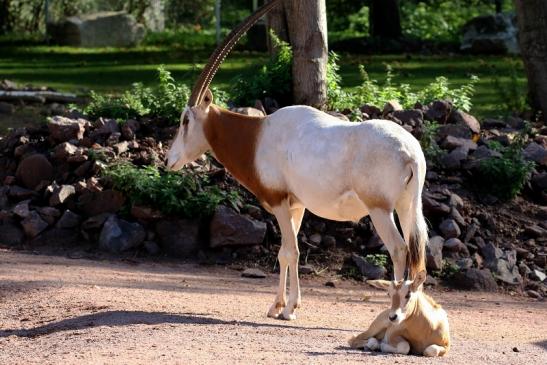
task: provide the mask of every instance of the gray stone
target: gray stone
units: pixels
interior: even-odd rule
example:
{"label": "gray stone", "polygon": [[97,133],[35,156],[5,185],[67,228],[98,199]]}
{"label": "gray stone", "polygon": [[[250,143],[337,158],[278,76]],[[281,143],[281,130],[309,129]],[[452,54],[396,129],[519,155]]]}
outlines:
{"label": "gray stone", "polygon": [[457,238],[450,238],[445,241],[443,247],[446,250],[452,252],[460,253],[461,252],[467,251],[465,244],[464,244]]}
{"label": "gray stone", "polygon": [[387,273],[387,271],[384,267],[375,265],[369,262],[361,256],[352,253],[352,259],[355,264],[358,268],[362,276],[369,280],[383,279]]}
{"label": "gray stone", "polygon": [[267,275],[261,270],[256,268],[247,268],[249,269],[245,269],[241,274],[242,277],[251,278],[255,278],[259,279],[266,278]]}
{"label": "gray stone", "polygon": [[0,114],[4,114],[9,115],[14,113],[15,111],[15,107],[13,104],[1,101],[0,102]]}
{"label": "gray stone", "polygon": [[336,247],[336,242],[337,244],[336,238],[330,235],[325,235],[322,240],[321,244],[324,248],[331,249],[335,247]]}
{"label": "gray stone", "polygon": [[84,15],[77,17],[70,17],[63,21],[55,24],[51,23],[47,25],[47,33],[56,44],[85,47],[126,47],[138,45],[145,35],[145,30],[144,26],[136,22],[135,18],[131,15],[121,10],[121,12],[102,12]]}
{"label": "gray stone", "polygon": [[477,148],[472,155],[472,157],[478,160],[483,159],[491,158],[492,157],[496,157],[500,158],[503,156],[500,152],[489,149],[486,145],[482,145]]}
{"label": "gray stone", "polygon": [[138,121],[134,120],[127,120],[126,122],[122,124],[121,129],[121,133],[124,139],[130,141],[134,140],[136,137],[136,132],[140,129],[140,125]]}
{"label": "gray stone", "polygon": [[304,265],[299,265],[299,273],[306,275],[307,274],[314,274],[315,272],[315,270],[313,266],[308,264]]}
{"label": "gray stone", "polygon": [[13,209],[13,213],[21,218],[26,218],[30,215],[30,211],[29,206],[30,200],[26,200],[18,203]]}
{"label": "gray stone", "polygon": [[82,119],[72,119],[61,116],[55,116],[48,119],[48,128],[50,133],[50,137],[55,141],[60,142],[64,142],[75,139],[76,140],[81,140],[85,131],[85,127],[86,121]]}
{"label": "gray stone", "polygon": [[37,236],[48,227],[48,223],[44,221],[36,211],[31,211],[29,215],[25,219],[20,222],[24,230],[27,237],[33,238]]}
{"label": "gray stone", "polygon": [[0,221],[0,245],[9,247],[13,246],[17,246],[21,245],[24,241],[25,235],[22,229],[18,225],[13,222],[9,221],[4,222]]}
{"label": "gray stone", "polygon": [[501,258],[502,256],[503,258],[503,251],[492,243],[488,241],[484,246],[480,247],[480,250],[486,264],[488,267],[491,264],[495,263],[496,260]]}
{"label": "gray stone", "polygon": [[496,278],[508,284],[515,285],[522,283],[522,278],[516,265],[511,265],[511,263],[504,259],[496,259],[489,267]]}
{"label": "gray stone", "polygon": [[473,116],[458,109],[453,109],[449,119],[450,123],[466,127],[473,134],[479,134],[481,129],[479,121]]}
{"label": "gray stone", "polygon": [[27,189],[33,189],[45,180],[50,181],[53,176],[53,167],[46,157],[41,154],[33,154],[23,159],[18,165],[16,173],[17,180],[21,182]]}
{"label": "gray stone", "polygon": [[259,245],[263,242],[266,232],[267,227],[266,223],[255,220],[237,213],[233,210],[225,206],[219,205],[215,212],[210,225],[210,247],[216,247],[238,245]]}
{"label": "gray stone", "polygon": [[446,239],[459,237],[461,233],[461,231],[457,223],[452,219],[446,219],[439,224],[439,228],[441,232]]}
{"label": "gray stone", "polygon": [[472,137],[472,133],[470,129],[466,125],[456,124],[444,124],[439,127],[437,131],[437,135],[439,139],[443,139],[450,135],[456,137],[460,138],[469,139]]}
{"label": "gray stone", "polygon": [[181,219],[176,220],[162,220],[155,225],[155,230],[159,240],[159,243],[163,251],[170,255],[177,257],[186,257],[194,255],[202,246],[199,237],[199,222],[191,220]]}
{"label": "gray stone", "polygon": [[516,54],[520,53],[517,37],[518,31],[516,23],[515,15],[510,12],[505,14],[501,14],[483,15],[472,19],[465,24],[462,28],[462,36],[461,50],[477,53],[493,53],[497,54],[501,53]]}
{"label": "gray stone", "polygon": [[388,101],[384,106],[382,114],[385,116],[386,115],[395,111],[398,111],[403,110],[403,109],[400,103],[396,100],[390,100],[392,101]]}
{"label": "gray stone", "polygon": [[546,280],[547,276],[545,273],[537,269],[535,269],[530,273],[530,277],[534,280],[536,280],[542,282]]}
{"label": "gray stone", "polygon": [[60,212],[58,209],[51,207],[39,207],[41,208],[37,208],[37,210],[40,215],[49,225],[53,225],[58,217],[60,216]]}
{"label": "gray stone", "polygon": [[86,216],[93,216],[105,213],[115,213],[122,207],[125,202],[125,198],[123,194],[117,191],[111,190],[103,190],[105,191],[92,192],[81,195],[78,200],[78,207]]}
{"label": "gray stone", "polygon": [[473,259],[469,258],[463,258],[456,261],[456,265],[461,269],[459,270],[465,270],[470,269],[473,265]]}
{"label": "gray stone", "polygon": [[453,282],[455,286],[463,289],[485,291],[497,291],[498,286],[490,270],[486,269],[481,269],[471,268],[464,271],[460,271],[455,274]]}
{"label": "gray stone", "polygon": [[422,201],[424,213],[427,216],[435,216],[448,214],[450,211],[450,207],[447,205],[436,200],[424,193],[422,196]]}
{"label": "gray stone", "polygon": [[547,150],[542,146],[537,143],[532,142],[524,149],[523,154],[526,159],[531,160],[537,163],[542,166],[547,166]]}
{"label": "gray stone", "polygon": [[27,199],[35,196],[37,194],[32,190],[26,189],[19,186],[10,186],[8,195],[12,198],[18,200]]}
{"label": "gray stone", "polygon": [[442,165],[445,169],[452,170],[460,169],[462,161],[466,160],[469,153],[469,149],[463,145],[462,147],[458,147],[453,150],[449,153],[442,156],[440,161]]}
{"label": "gray stone", "polygon": [[422,110],[418,109],[407,109],[403,110],[397,110],[392,113],[393,117],[399,120],[404,124],[412,126],[418,126],[422,124],[424,116]]}
{"label": "gray stone", "polygon": [[532,184],[538,188],[540,190],[547,190],[547,172],[543,172],[537,174],[532,177]]}
{"label": "gray stone", "polygon": [[438,100],[434,101],[428,105],[425,114],[426,119],[439,122],[443,124],[447,122],[450,113],[452,109],[452,105],[451,102],[444,100]]}
{"label": "gray stone", "polygon": [[99,244],[102,249],[110,252],[117,253],[123,252],[137,247],[144,242],[146,235],[144,228],[139,223],[131,223],[118,218],[114,215],[111,215],[105,222],[101,231],[99,239]]}
{"label": "gray stone", "polygon": [[426,249],[426,267],[431,270],[438,271],[442,270],[443,262],[443,256],[442,252],[444,243],[443,237],[439,236],[435,236],[430,238],[427,244]]}
{"label": "gray stone", "polygon": [[78,147],[68,142],[63,142],[55,147],[54,152],[54,157],[60,160],[65,160],[76,153],[78,149]]}
{"label": "gray stone", "polygon": [[81,217],[77,214],[68,209],[63,213],[63,214],[57,223],[56,227],[61,228],[72,228],[76,227],[80,224],[81,220]]}
{"label": "gray stone", "polygon": [[70,197],[76,193],[75,187],[71,185],[60,185],[62,186],[55,187],[49,200],[50,205],[52,206],[56,206],[62,204]]}
{"label": "gray stone", "polygon": [[452,150],[459,147],[464,147],[468,149],[469,151],[473,151],[477,149],[477,144],[470,139],[461,138],[449,135],[448,135],[442,143],[441,146],[446,149],[451,150]]}

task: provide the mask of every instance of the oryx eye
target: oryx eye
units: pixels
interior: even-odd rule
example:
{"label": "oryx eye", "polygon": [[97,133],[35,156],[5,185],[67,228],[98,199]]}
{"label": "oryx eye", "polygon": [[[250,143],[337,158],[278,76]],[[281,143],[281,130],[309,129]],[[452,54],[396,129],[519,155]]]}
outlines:
{"label": "oryx eye", "polygon": [[409,293],[408,292],[405,296],[405,299],[410,299],[411,294]]}

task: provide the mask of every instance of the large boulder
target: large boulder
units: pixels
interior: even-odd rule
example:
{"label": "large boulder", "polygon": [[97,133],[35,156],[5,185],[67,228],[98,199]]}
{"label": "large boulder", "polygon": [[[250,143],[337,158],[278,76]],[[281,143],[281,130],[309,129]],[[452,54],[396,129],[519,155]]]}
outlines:
{"label": "large boulder", "polygon": [[133,16],[123,11],[119,12],[102,12],[90,14],[78,17],[70,17],[63,21],[55,24],[51,23],[47,25],[47,33],[56,44],[85,47],[125,47],[137,45],[143,38],[145,33],[145,29],[143,25],[137,23]]}
{"label": "large boulder", "polygon": [[72,119],[60,116],[54,116],[48,120],[48,128],[50,133],[50,137],[57,142],[64,142],[75,139],[80,140],[82,139],[85,131],[85,127],[86,121],[82,119]]}
{"label": "large boulder", "polygon": [[219,206],[216,210],[210,225],[210,246],[214,247],[234,245],[258,245],[262,243],[265,236],[267,227],[266,223],[255,220],[237,213],[233,210],[224,206]]}
{"label": "large boulder", "polygon": [[123,252],[136,247],[143,243],[146,237],[146,233],[143,227],[137,223],[131,223],[121,219],[118,219],[115,215],[111,215],[104,224],[100,234],[99,243],[101,248],[107,251],[116,253]]}
{"label": "large boulder", "polygon": [[517,38],[518,31],[514,14],[496,14],[480,16],[472,19],[463,26],[462,31],[463,35],[461,47],[461,50],[468,51],[474,53],[517,54],[520,52]]}
{"label": "large boulder", "polygon": [[431,270],[436,271],[441,271],[443,266],[443,251],[442,253],[444,243],[444,239],[440,236],[435,236],[430,238],[427,244],[426,249],[426,267]]}
{"label": "large boulder", "polygon": [[95,216],[104,213],[115,213],[122,207],[125,202],[125,198],[122,193],[114,190],[106,190],[98,192],[91,192],[80,196],[78,202],[79,209],[87,216]]}
{"label": "large boulder", "polygon": [[159,240],[159,243],[163,251],[175,257],[186,257],[194,255],[201,247],[201,243],[199,239],[199,224],[197,221],[184,219],[179,219],[175,220],[162,220],[155,225],[155,230]]}
{"label": "large boulder", "polygon": [[46,157],[41,154],[35,154],[29,156],[22,160],[17,169],[16,174],[17,179],[22,183],[22,185],[29,189],[33,189],[37,186],[44,180],[51,181],[53,174],[53,167]]}
{"label": "large boulder", "polygon": [[354,263],[357,267],[362,275],[364,277],[369,280],[383,279],[387,273],[387,270],[383,266],[379,266],[369,262],[364,258],[356,254],[352,254],[352,259]]}
{"label": "large boulder", "polygon": [[484,269],[480,270],[475,268],[471,268],[464,271],[456,272],[453,282],[455,286],[463,289],[485,291],[497,291],[498,286],[492,274],[489,269]]}
{"label": "large boulder", "polygon": [[3,221],[5,222],[0,221],[0,246],[16,246],[20,245],[24,242],[25,236],[23,230],[15,223],[11,221]]}

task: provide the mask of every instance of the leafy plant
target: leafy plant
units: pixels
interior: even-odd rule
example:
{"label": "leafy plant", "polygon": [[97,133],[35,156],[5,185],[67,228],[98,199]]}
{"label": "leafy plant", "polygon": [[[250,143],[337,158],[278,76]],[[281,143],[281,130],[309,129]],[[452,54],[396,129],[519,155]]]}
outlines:
{"label": "leafy plant", "polygon": [[427,160],[432,162],[437,163],[444,152],[437,143],[436,140],[437,133],[439,126],[437,122],[431,122],[427,120],[424,120],[423,129],[423,133],[420,139],[420,143],[425,156]]}
{"label": "leafy plant", "polygon": [[491,157],[480,161],[479,167],[475,172],[473,178],[474,184],[477,190],[481,193],[490,194],[494,195],[503,200],[510,200],[520,193],[531,173],[534,167],[534,162],[528,161],[524,159],[522,149],[527,137],[527,129],[526,129],[518,135],[510,146],[505,147],[498,143],[493,142],[489,144],[490,148],[502,153],[502,157]]}
{"label": "leafy plant", "polygon": [[210,184],[207,178],[187,173],[166,172],[160,171],[156,166],[137,167],[129,163],[113,164],[103,171],[103,176],[111,181],[114,189],[122,192],[128,197],[130,204],[146,205],[159,210],[166,214],[174,214],[189,218],[210,215],[219,203],[225,202],[232,203],[239,198],[237,192],[232,191],[228,193],[221,190],[216,186]]}
{"label": "leafy plant", "polygon": [[518,61],[509,59],[507,61],[509,66],[508,78],[508,82],[503,82],[499,75],[499,73],[494,67],[493,72],[493,87],[498,93],[502,102],[498,107],[503,110],[508,114],[521,113],[528,108],[525,86],[519,78],[522,77],[522,72],[520,63]]}
{"label": "leafy plant", "polygon": [[384,254],[369,254],[364,257],[364,259],[368,262],[376,266],[384,267],[387,265],[388,259],[387,261],[387,256]]}
{"label": "leafy plant", "polygon": [[442,260],[442,268],[440,272],[436,272],[437,275],[446,280],[448,280],[454,277],[454,275],[460,271],[460,269],[456,264],[451,262],[447,260]]}

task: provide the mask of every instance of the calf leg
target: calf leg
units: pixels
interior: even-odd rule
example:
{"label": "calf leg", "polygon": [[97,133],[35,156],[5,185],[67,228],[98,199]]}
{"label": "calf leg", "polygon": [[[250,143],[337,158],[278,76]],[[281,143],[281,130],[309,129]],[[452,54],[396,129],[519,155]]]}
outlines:
{"label": "calf leg", "polygon": [[424,350],[423,355],[427,357],[435,357],[442,356],[446,353],[446,349],[445,347],[433,344],[429,346]]}
{"label": "calf leg", "polygon": [[389,341],[384,341],[382,342],[380,347],[382,352],[400,354],[407,355],[410,351],[410,346],[408,342],[401,337],[397,337],[397,338],[392,339]]}
{"label": "calf leg", "polygon": [[356,336],[351,337],[348,341],[351,348],[363,348],[366,344],[373,352],[377,347],[374,349],[368,346],[368,340],[376,337],[381,338],[383,337],[386,330],[390,323],[389,318],[389,313],[390,309],[386,309],[377,316],[366,331]]}
{"label": "calf leg", "polygon": [[392,211],[387,211],[383,209],[374,209],[369,213],[374,226],[379,236],[387,248],[394,265],[394,278],[396,281],[404,279],[404,273],[406,265],[407,246],[400,234],[395,223]]}

